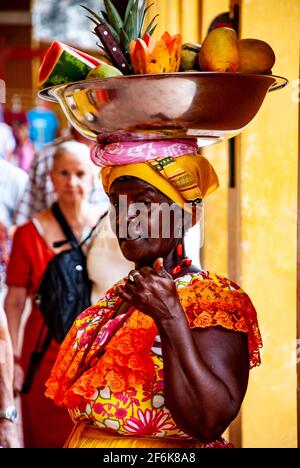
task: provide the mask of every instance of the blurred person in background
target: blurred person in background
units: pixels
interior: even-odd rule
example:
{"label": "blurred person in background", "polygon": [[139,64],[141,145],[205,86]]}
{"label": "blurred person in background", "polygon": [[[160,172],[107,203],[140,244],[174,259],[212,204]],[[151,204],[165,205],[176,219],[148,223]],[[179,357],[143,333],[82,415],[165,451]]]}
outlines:
{"label": "blurred person in background", "polygon": [[7,158],[15,165],[26,171],[28,168],[28,164],[23,164],[22,157],[23,151],[27,157],[24,159],[28,159],[28,154],[29,150],[31,154],[31,161],[33,157],[33,145],[29,138],[28,131],[28,123],[25,110],[23,108],[21,96],[17,93],[16,93],[11,96],[10,104],[3,112],[3,121],[10,127],[14,141],[13,149]]}
{"label": "blurred person in background", "polygon": [[[18,448],[19,444],[17,428],[15,424],[16,410],[14,406],[13,383],[13,355],[10,337],[7,326],[6,317],[1,304],[1,265],[0,267],[0,447],[7,448]],[[5,221],[10,220],[9,214],[12,212],[6,205],[4,199],[1,203],[1,194],[5,194],[3,182],[1,179],[2,169],[6,167],[6,162],[2,160],[0,154],[0,265],[8,260],[7,246],[7,227],[1,221],[2,217]],[[0,103],[5,101],[5,86],[3,80],[0,80]],[[0,148],[1,146],[1,135],[0,137]],[[0,106],[0,111],[3,109]],[[3,167],[2,162],[5,163]]]}
{"label": "blurred person in background", "polygon": [[[34,216],[38,212],[50,207],[55,199],[55,192],[50,174],[53,164],[53,156],[59,146],[66,141],[75,140],[90,147],[95,143],[93,141],[85,138],[73,128],[63,137],[58,138],[51,143],[44,146],[41,150],[37,152],[34,159],[29,172],[29,179],[26,186],[24,195],[21,200],[16,210],[15,219],[16,225],[20,225],[26,222]],[[95,176],[93,186],[89,198],[89,202],[93,205],[97,206],[100,211],[109,205],[107,197],[103,190],[102,185]]]}
{"label": "blurred person in background", "polygon": [[29,133],[28,124],[15,121],[12,125],[14,135],[16,142],[16,146],[14,152],[15,162],[18,167],[26,172],[29,172],[32,163],[34,158],[34,147],[32,142],[29,137]]}
{"label": "blurred person in background", "polygon": [[5,123],[12,127],[14,123],[24,124],[28,123],[28,122],[25,109],[23,107],[22,101],[22,97],[18,93],[14,93],[11,98],[10,103],[10,105],[6,107],[5,111],[3,113]]}
{"label": "blurred person in background", "polygon": [[10,159],[16,146],[16,144],[12,128],[7,124],[3,122],[0,121],[0,160],[3,159]]}
{"label": "blurred person in background", "polygon": [[44,99],[37,98],[36,107],[32,109],[27,112],[27,119],[29,123],[29,134],[30,138],[33,142],[36,150],[40,150],[44,145],[50,143],[55,139],[57,130],[58,130],[59,122],[56,114],[53,110],[49,108],[47,103]]}
{"label": "blurred person in background", "polygon": [[[53,156],[58,146],[72,138],[90,148],[94,145],[93,141],[84,137],[72,127],[64,137],[60,137],[50,144],[45,146],[37,153],[30,170],[29,177],[24,194],[18,205],[15,216],[15,223],[20,226],[31,218],[38,212],[44,210],[52,204],[55,199],[55,193],[51,176],[51,170],[53,163]],[[110,227],[110,225],[107,215],[99,224],[89,246],[87,254],[87,266],[90,279],[93,283],[92,292],[92,298],[96,300],[104,293],[109,285],[115,282],[120,278],[120,274],[127,274],[133,265],[125,259],[120,249],[116,238]],[[94,179],[92,190],[89,196],[89,202],[97,209],[99,213],[107,211],[109,206],[108,198],[103,189],[102,184],[97,175]],[[95,174],[99,171],[93,166]]]}
{"label": "blurred person in background", "polygon": [[0,448],[20,448],[17,430],[17,427],[15,423],[17,415],[14,405],[13,386],[13,357],[10,337],[7,326],[6,317],[3,309],[0,303]]}
{"label": "blurred person in background", "polygon": [[3,112],[3,117],[5,122],[11,129],[15,141],[13,151],[11,151],[8,160],[25,171],[28,172],[30,166],[34,156],[34,147],[32,142],[29,137],[28,122],[26,115],[26,111],[23,109],[21,97],[19,94],[14,94],[11,99],[10,107]]}
{"label": "blurred person in background", "polygon": [[3,296],[5,292],[5,274],[10,251],[12,232],[13,234],[13,219],[16,208],[20,200],[23,195],[28,178],[28,175],[23,171],[4,159],[0,159],[0,306],[2,303]]}
{"label": "blurred person in background", "polygon": [[5,226],[10,227],[13,223],[14,214],[17,206],[24,192],[28,179],[28,175],[23,171],[4,159],[0,159],[0,222],[4,224]]}
{"label": "blurred person in background", "polygon": [[[68,243],[60,248],[54,248],[52,243],[66,239],[50,208],[35,215],[29,222],[17,228],[14,236],[12,251],[8,267],[7,276],[8,291],[5,302],[5,306],[14,352],[17,353],[21,318],[24,312],[24,307],[27,296],[31,297],[32,303],[32,309],[25,327],[21,358],[16,355],[15,364],[15,391],[20,391],[23,383],[22,373],[27,370],[31,354],[35,347],[38,335],[43,324],[43,320],[34,299],[43,273],[49,261],[62,250],[70,248]],[[53,186],[59,206],[78,241],[82,240],[99,218],[99,211],[94,209],[87,201],[93,182],[94,174],[87,147],[75,141],[69,141],[58,147],[53,157],[53,167],[51,171],[51,177]],[[57,408],[44,395],[44,385],[57,354],[59,346],[53,339],[35,375],[30,392],[21,396],[22,406],[23,427],[25,446],[35,448],[54,447],[62,447],[72,424],[65,409]]]}

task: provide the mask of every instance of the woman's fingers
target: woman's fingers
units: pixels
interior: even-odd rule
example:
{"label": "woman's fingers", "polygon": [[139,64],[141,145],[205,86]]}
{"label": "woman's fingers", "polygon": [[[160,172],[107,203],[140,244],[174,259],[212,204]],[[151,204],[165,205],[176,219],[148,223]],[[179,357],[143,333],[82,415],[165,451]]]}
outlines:
{"label": "woman's fingers", "polygon": [[167,271],[164,267],[163,260],[163,259],[164,258],[160,257],[156,259],[153,265],[153,269],[156,274],[161,277],[165,278],[172,279],[172,277]]}
{"label": "woman's fingers", "polygon": [[128,283],[133,284],[141,278],[141,273],[139,271],[135,270],[131,270],[128,276]]}
{"label": "woman's fingers", "polygon": [[131,303],[132,301],[132,295],[124,288],[127,286],[117,286],[116,289],[116,291],[119,297],[120,297],[124,300]]}

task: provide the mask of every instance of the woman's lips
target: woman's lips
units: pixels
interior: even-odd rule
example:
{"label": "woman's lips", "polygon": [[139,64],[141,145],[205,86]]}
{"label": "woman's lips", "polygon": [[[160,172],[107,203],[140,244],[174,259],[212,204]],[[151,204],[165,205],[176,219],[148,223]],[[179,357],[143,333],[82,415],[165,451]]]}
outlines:
{"label": "woman's lips", "polygon": [[125,238],[121,238],[120,241],[121,242],[134,242],[134,241],[146,239],[149,236],[141,235],[140,233],[135,236],[134,234],[132,237]]}

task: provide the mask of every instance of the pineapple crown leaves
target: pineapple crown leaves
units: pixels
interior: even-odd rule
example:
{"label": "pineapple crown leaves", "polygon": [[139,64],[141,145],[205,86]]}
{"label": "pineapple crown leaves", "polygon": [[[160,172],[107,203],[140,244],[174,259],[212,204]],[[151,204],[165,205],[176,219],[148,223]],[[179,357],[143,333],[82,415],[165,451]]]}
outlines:
{"label": "pineapple crown leaves", "polygon": [[81,5],[91,16],[87,16],[95,25],[104,24],[107,26],[125,54],[129,54],[130,44],[131,40],[135,40],[140,37],[142,37],[147,33],[152,35],[156,27],[155,21],[159,14],[154,16],[143,33],[145,18],[148,10],[154,5],[153,3],[146,7],[146,0],[142,0],[141,4],[139,9],[140,0],[129,0],[126,9],[124,19],[121,18],[117,10],[111,0],[104,0],[105,10],[97,14],[85,5]]}
{"label": "pineapple crown leaves", "polygon": [[109,24],[108,18],[106,12],[100,12],[99,15],[97,14],[92,10],[88,7],[84,5],[79,5],[91,14],[93,16],[84,15],[88,18],[97,26],[100,24],[105,24],[108,28],[118,43],[120,42],[119,37],[116,31],[110,23]]}

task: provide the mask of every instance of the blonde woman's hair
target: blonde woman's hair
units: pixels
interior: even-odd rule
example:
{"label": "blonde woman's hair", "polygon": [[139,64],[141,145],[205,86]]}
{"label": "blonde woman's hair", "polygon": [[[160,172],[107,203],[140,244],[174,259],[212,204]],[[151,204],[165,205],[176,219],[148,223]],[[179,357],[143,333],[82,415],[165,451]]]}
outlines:
{"label": "blonde woman's hair", "polygon": [[60,154],[66,153],[66,152],[74,154],[79,157],[86,160],[90,161],[90,150],[85,144],[81,143],[78,142],[74,140],[70,140],[63,143],[58,146],[55,151],[53,157],[53,164],[54,166],[56,160],[62,155]]}

